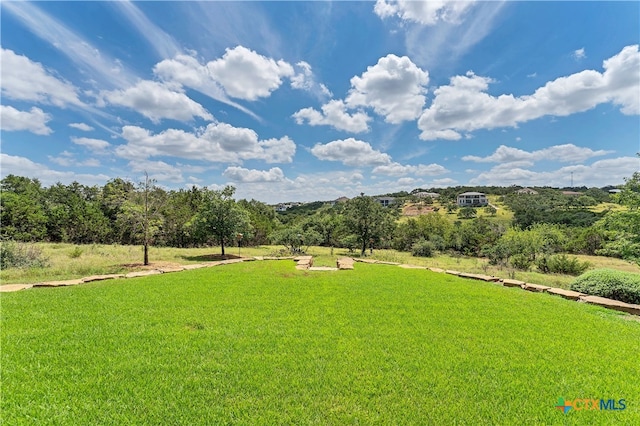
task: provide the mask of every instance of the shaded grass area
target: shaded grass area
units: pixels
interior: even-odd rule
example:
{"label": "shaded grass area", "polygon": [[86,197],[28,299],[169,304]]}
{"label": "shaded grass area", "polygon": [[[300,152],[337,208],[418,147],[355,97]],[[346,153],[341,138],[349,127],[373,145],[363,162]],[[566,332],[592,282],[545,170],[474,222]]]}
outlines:
{"label": "shaded grass area", "polygon": [[[356,424],[639,424],[640,324],[610,311],[557,298],[426,271],[357,264],[355,271],[323,272],[294,271],[291,261],[245,263],[138,279],[93,283],[76,287],[32,290],[2,295],[2,417],[5,424]],[[628,408],[620,412],[581,411],[564,414],[554,408],[558,398],[626,398]]]}

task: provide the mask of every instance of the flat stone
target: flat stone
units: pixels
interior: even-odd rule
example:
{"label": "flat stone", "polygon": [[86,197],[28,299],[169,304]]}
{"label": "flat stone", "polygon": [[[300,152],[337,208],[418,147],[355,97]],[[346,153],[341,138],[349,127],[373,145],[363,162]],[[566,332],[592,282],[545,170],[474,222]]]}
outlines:
{"label": "flat stone", "polygon": [[375,262],[378,264],[389,265],[397,266],[401,264],[402,263],[397,262],[385,261],[379,261]]}
{"label": "flat stone", "polygon": [[415,265],[407,264],[402,264],[398,265],[400,268],[409,269],[427,269],[427,267]]}
{"label": "flat stone", "polygon": [[578,300],[581,296],[585,296],[586,295],[575,291],[568,290],[556,288],[550,288],[545,291],[550,294],[557,295],[569,300]]}
{"label": "flat stone", "polygon": [[453,270],[445,270],[445,273],[448,274],[458,276],[462,273],[461,272]]}
{"label": "flat stone", "polygon": [[32,288],[34,284],[10,284],[8,285],[4,285],[0,286],[0,292],[13,292]]}
{"label": "flat stone", "polygon": [[459,276],[461,277],[468,278],[485,281],[488,282],[495,282],[501,280],[497,277],[482,274],[464,273],[460,273]]}
{"label": "flat stone", "polygon": [[162,274],[163,272],[159,270],[149,270],[145,271],[139,271],[127,273],[124,277],[128,278],[144,277],[146,276]]}
{"label": "flat stone", "polygon": [[185,270],[185,268],[183,267],[169,267],[167,268],[160,268],[159,271],[163,273],[167,273],[178,272]]}
{"label": "flat stone", "polygon": [[297,270],[308,270],[309,268],[309,266],[304,264],[297,264],[296,267]]}
{"label": "flat stone", "polygon": [[440,273],[444,273],[445,271],[445,270],[440,268],[434,267],[429,267],[428,269],[433,272]]}
{"label": "flat stone", "polygon": [[343,257],[345,258],[341,258],[336,261],[337,265],[337,268],[341,270],[353,270],[354,268],[354,259],[349,257]]}
{"label": "flat stone", "polygon": [[542,285],[527,283],[526,282],[523,288],[528,291],[537,292],[544,292],[550,289],[552,287]]}
{"label": "flat stone", "polygon": [[306,260],[311,260],[312,258],[312,256],[298,256],[293,259],[293,260],[297,262],[303,261]]}
{"label": "flat stone", "polygon": [[640,315],[640,305],[627,303],[611,299],[595,296],[580,296],[579,301],[600,306],[607,308],[616,310],[636,315]]}
{"label": "flat stone", "polygon": [[86,283],[88,282],[106,280],[119,278],[123,278],[125,274],[109,274],[107,275],[97,275],[85,277],[81,279],[81,281]]}
{"label": "flat stone", "polygon": [[190,264],[188,265],[184,265],[183,268],[185,270],[191,270],[203,268],[207,267],[209,265],[203,264]]}
{"label": "flat stone", "polygon": [[511,279],[503,279],[502,282],[505,287],[518,287],[523,288],[523,287],[525,284],[525,282],[517,280]]}
{"label": "flat stone", "polygon": [[42,282],[34,284],[33,287],[55,287],[75,285],[81,284],[85,282],[87,282],[80,279],[75,279],[71,280],[67,280],[51,281]]}
{"label": "flat stone", "polygon": [[308,270],[313,271],[338,271],[338,268],[332,267],[309,267]]}
{"label": "flat stone", "polygon": [[265,260],[264,257],[265,256],[254,256],[254,259],[260,261]]}

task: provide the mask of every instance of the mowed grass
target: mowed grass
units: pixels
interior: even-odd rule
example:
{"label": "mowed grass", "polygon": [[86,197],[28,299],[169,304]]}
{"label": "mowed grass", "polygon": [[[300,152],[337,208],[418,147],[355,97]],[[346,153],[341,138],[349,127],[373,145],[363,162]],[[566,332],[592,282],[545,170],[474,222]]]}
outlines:
{"label": "mowed grass", "polygon": [[[71,287],[32,290],[2,294],[1,409],[3,424],[418,424],[640,424],[640,323],[611,311],[550,296],[419,270],[406,270],[393,266],[356,264],[354,271],[319,272],[294,270],[293,261],[265,261],[238,264],[134,279],[106,281]],[[559,398],[626,399],[625,411],[570,411],[567,415],[553,408]]]}

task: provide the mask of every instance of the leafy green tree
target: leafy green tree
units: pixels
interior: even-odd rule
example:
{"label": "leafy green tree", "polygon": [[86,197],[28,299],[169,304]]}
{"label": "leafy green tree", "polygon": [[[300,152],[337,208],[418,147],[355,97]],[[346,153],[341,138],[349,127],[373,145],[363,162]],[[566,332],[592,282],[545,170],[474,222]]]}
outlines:
{"label": "leafy green tree", "polygon": [[458,218],[465,219],[469,219],[474,218],[478,215],[477,214],[475,209],[471,207],[464,207],[459,210],[459,211],[457,215]]}
{"label": "leafy green tree", "polygon": [[322,240],[322,236],[318,232],[311,228],[305,229],[301,226],[294,226],[292,227],[286,227],[272,233],[271,235],[271,239],[274,244],[279,244],[283,245],[293,254],[306,252],[308,250],[309,246],[318,244]]}
{"label": "leafy green tree", "polygon": [[43,190],[38,180],[8,174],[0,183],[1,196],[0,201],[0,236],[4,239],[13,239],[21,241],[35,241],[44,239],[47,231],[46,225],[47,219],[43,204]]}
{"label": "leafy green tree", "polygon": [[238,201],[238,205],[245,210],[248,214],[252,230],[253,230],[251,238],[244,238],[246,242],[252,245],[268,244],[269,240],[269,236],[280,224],[275,211],[273,208],[262,202],[253,199],[249,201],[245,200]]}
{"label": "leafy green tree", "polygon": [[361,250],[361,256],[365,255],[367,246],[377,243],[383,238],[392,239],[394,227],[395,229],[394,219],[389,211],[380,205],[373,197],[362,195],[353,198],[346,203],[344,209],[344,224],[349,233],[354,234]]}
{"label": "leafy green tree", "polygon": [[225,256],[225,247],[237,240],[238,234],[248,235],[251,232],[249,215],[234,199],[235,187],[231,186],[227,186],[221,190],[204,190],[202,194],[202,203],[201,208],[195,220],[195,227],[200,236],[205,239],[212,237],[220,246],[221,250],[221,255]]}

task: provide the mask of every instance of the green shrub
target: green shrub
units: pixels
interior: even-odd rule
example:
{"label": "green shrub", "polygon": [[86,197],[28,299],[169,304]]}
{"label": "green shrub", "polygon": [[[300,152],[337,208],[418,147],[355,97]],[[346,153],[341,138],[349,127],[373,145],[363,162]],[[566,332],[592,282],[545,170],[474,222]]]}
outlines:
{"label": "green shrub", "polygon": [[640,274],[622,271],[606,269],[596,269],[585,273],[577,278],[571,285],[570,289],[579,292],[591,295],[604,297],[617,300],[628,303],[640,304]]}
{"label": "green shrub", "polygon": [[79,246],[75,246],[73,250],[69,252],[69,257],[72,258],[79,258],[83,253],[83,251]]}
{"label": "green shrub", "polygon": [[526,255],[521,253],[517,253],[510,257],[509,261],[512,266],[517,269],[527,271],[530,269],[532,262],[530,258]]}
{"label": "green shrub", "polygon": [[412,245],[412,255],[418,257],[431,257],[435,249],[435,245],[433,242],[423,239],[421,239]]}
{"label": "green shrub", "polygon": [[591,265],[589,262],[581,262],[578,258],[565,255],[566,254],[558,254],[560,255],[546,256],[541,257],[536,260],[536,265],[541,272],[546,273],[554,273],[572,275],[579,275],[585,272]]}
{"label": "green shrub", "polygon": [[20,268],[43,267],[48,266],[48,258],[45,257],[39,248],[32,244],[17,243],[13,241],[2,241],[0,244],[0,268],[4,269],[13,268]]}

